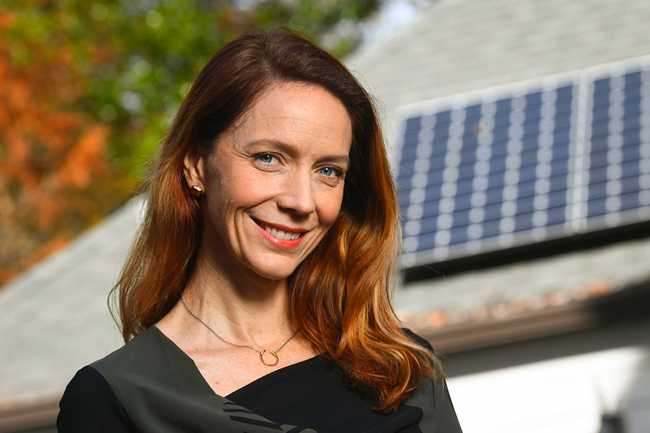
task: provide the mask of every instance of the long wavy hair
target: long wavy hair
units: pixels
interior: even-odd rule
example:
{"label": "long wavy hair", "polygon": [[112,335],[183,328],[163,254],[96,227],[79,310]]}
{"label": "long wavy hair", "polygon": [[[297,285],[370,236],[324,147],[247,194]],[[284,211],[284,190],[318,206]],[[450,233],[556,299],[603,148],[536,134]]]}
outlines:
{"label": "long wavy hair", "polygon": [[145,217],[120,276],[108,299],[118,294],[122,334],[125,342],[161,319],[178,301],[193,271],[201,241],[202,219],[199,200],[192,195],[183,177],[183,162],[186,155],[203,155],[212,151],[218,136],[232,125],[271,84],[279,82],[303,82],[322,86],[339,99],[346,108],[352,123],[353,139],[350,152],[350,168],[346,177],[342,207],[337,220],[320,243],[289,278],[290,319],[317,351],[333,359],[359,390],[370,393],[376,400],[375,410],[392,411],[426,378],[443,374],[435,356],[404,333],[390,303],[391,282],[399,247],[400,232],[396,194],[376,113],[369,96],[348,70],[336,59],[304,38],[286,29],[278,29],[268,32],[251,32],[232,41],[214,55],[199,74],[185,98],[161,147],[156,163],[143,186],[147,197]]}

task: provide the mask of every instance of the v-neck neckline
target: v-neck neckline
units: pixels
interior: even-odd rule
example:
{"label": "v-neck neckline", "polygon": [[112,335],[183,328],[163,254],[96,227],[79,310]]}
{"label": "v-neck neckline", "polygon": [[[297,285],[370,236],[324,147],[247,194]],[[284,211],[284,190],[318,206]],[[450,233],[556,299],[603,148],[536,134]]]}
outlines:
{"label": "v-neck neckline", "polygon": [[168,346],[184,360],[188,363],[191,368],[192,375],[215,396],[232,402],[233,397],[246,392],[248,389],[258,387],[268,382],[274,382],[277,378],[282,376],[293,370],[313,363],[321,359],[322,354],[317,354],[311,357],[280,368],[263,375],[225,395],[218,394],[209,384],[192,358],[183,350],[169,337],[159,328],[155,325],[151,325],[155,332],[167,346]]}

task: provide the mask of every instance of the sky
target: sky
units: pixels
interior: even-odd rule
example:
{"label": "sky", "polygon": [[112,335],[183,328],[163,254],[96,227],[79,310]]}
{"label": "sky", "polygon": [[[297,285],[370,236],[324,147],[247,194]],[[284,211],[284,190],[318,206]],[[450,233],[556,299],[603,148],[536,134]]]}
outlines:
{"label": "sky", "polygon": [[409,0],[388,0],[378,13],[377,16],[370,20],[363,26],[364,48],[384,40],[392,35],[397,30],[413,21],[416,18],[418,9],[424,6],[425,1]]}

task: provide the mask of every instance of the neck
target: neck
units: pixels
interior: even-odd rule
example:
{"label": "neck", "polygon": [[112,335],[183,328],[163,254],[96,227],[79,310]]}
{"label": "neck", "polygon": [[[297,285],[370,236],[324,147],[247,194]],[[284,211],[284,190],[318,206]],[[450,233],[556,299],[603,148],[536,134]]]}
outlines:
{"label": "neck", "polygon": [[[287,280],[271,280],[261,277],[250,270],[216,257],[202,249],[199,255],[194,273],[182,295],[189,309],[221,337],[232,343],[250,345],[260,348],[269,348],[282,342],[294,333],[288,319],[289,304]],[[187,314],[186,325],[210,339],[214,338],[206,327]]]}

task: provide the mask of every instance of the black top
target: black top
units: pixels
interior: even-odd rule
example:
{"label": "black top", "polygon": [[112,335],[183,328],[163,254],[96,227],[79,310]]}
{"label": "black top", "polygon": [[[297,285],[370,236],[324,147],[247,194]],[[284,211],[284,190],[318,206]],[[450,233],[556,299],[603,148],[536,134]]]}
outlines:
{"label": "black top", "polygon": [[[204,379],[193,360],[156,327],[152,326],[121,348],[78,371],[67,386],[61,400],[57,424],[59,433],[90,433],[94,432],[127,433],[220,433],[231,432],[246,433],[278,432],[347,433],[351,432],[376,433],[461,433],[460,427],[444,380],[428,380],[392,413],[384,414],[371,410],[372,401],[350,387],[343,370],[325,356],[319,355],[274,371],[225,396],[217,395]],[[405,330],[413,339],[430,348],[428,342],[410,331]]]}

